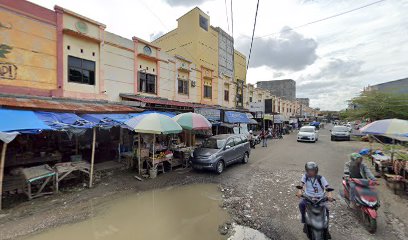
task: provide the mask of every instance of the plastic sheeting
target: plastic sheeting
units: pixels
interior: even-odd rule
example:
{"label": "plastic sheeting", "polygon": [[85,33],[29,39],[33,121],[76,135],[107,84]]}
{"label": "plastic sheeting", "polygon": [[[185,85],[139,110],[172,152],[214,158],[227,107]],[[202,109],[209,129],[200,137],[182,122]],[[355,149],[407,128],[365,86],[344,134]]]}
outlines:
{"label": "plastic sheeting", "polygon": [[20,133],[18,132],[0,132],[0,140],[6,143],[9,143],[15,139],[15,137]]}
{"label": "plastic sheeting", "polygon": [[35,112],[38,118],[54,130],[63,130],[73,128],[80,128],[84,129],[91,128],[95,126],[95,124],[85,119],[84,119],[73,113],[65,113],[45,112]]}
{"label": "plastic sheeting", "polygon": [[40,119],[37,116],[33,111],[22,110],[0,109],[0,132],[9,132],[32,133],[37,133],[42,130],[51,130],[51,128]]}

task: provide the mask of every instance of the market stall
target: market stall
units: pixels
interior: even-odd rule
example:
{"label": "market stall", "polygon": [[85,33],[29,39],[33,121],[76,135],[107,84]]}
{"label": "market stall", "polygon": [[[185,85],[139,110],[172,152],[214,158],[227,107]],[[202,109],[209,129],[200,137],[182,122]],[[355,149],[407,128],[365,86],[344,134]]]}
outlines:
{"label": "market stall", "polygon": [[172,118],[185,130],[189,132],[189,147],[183,147],[181,148],[177,147],[173,148],[175,155],[178,159],[182,159],[183,165],[187,168],[189,157],[194,150],[195,146],[192,135],[195,135],[195,131],[210,130],[212,127],[212,125],[203,115],[195,113],[190,112],[188,113],[183,113],[178,115]]}
{"label": "market stall", "polygon": [[[384,144],[384,149],[389,148],[389,155],[383,154],[382,152],[374,151],[370,142],[370,150],[372,162],[376,165],[376,168],[382,172],[387,182],[392,184],[394,191],[397,184],[401,184],[405,193],[407,191],[408,179],[407,163],[408,159],[408,150],[401,145],[397,145],[397,142],[404,142],[408,141],[408,120],[392,119],[385,119],[383,120],[376,121],[367,125],[360,129],[361,133],[370,135],[373,138],[379,140],[374,136],[378,135],[387,137],[392,139],[393,144],[389,146]],[[390,169],[395,174],[384,173],[384,168]]]}
{"label": "market stall", "polygon": [[[125,122],[125,125],[130,129],[138,134],[138,163],[139,173],[141,172],[142,166],[142,139],[141,134],[146,134],[144,141],[146,145],[144,149],[149,149],[149,156],[143,159],[146,163],[146,168],[149,169],[149,174],[151,178],[155,178],[159,167],[164,171],[164,162],[168,162],[171,166],[172,155],[166,145],[161,143],[157,144],[158,142],[156,138],[156,135],[162,136],[180,133],[182,130],[181,126],[171,118],[162,114],[154,113],[147,114],[143,114],[135,117]],[[150,140],[145,138],[149,135],[153,138]]]}
{"label": "market stall", "polygon": [[30,111],[22,111],[16,110],[0,109],[0,114],[3,118],[0,118],[0,139],[3,143],[0,160],[0,210],[2,207],[3,179],[4,173],[4,169],[6,157],[6,153],[8,144],[15,139],[18,134],[25,133],[29,133],[33,134],[41,132],[43,130],[50,130],[51,128],[38,119],[34,112]]}

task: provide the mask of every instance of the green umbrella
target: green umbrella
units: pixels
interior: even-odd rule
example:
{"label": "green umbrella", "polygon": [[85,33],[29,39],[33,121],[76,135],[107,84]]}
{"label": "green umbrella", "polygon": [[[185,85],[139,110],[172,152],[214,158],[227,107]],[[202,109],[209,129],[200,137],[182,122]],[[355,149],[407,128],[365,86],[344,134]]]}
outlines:
{"label": "green umbrella", "polygon": [[149,114],[145,114],[138,116],[134,117],[124,123],[129,127],[129,128],[136,132],[142,133],[159,134],[173,134],[182,132],[182,127],[175,121],[171,118],[165,115],[156,113],[151,113]]}

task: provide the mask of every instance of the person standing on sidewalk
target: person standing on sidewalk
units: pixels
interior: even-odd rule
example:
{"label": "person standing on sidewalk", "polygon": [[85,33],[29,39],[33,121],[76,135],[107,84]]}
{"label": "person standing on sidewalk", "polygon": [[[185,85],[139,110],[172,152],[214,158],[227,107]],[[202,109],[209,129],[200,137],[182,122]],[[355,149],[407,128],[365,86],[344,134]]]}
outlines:
{"label": "person standing on sidewalk", "polygon": [[262,143],[262,147],[267,147],[267,142],[268,134],[266,130],[264,128],[261,133]]}

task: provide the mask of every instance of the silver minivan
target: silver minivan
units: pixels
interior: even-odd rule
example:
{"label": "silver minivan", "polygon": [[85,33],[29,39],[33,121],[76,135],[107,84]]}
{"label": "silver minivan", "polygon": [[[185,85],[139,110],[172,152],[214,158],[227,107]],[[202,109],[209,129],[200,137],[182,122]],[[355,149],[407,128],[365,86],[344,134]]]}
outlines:
{"label": "silver minivan", "polygon": [[249,159],[250,151],[250,144],[246,136],[242,135],[228,134],[222,134],[220,135],[212,136],[204,141],[202,145],[193,152],[193,157],[191,161],[191,164],[194,169],[206,169],[215,171],[219,174],[223,172],[224,168],[229,165],[238,162],[247,163]]}

